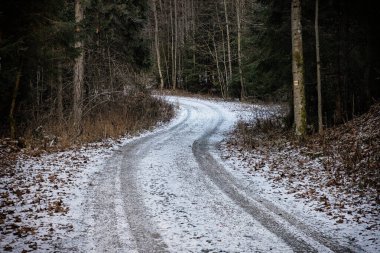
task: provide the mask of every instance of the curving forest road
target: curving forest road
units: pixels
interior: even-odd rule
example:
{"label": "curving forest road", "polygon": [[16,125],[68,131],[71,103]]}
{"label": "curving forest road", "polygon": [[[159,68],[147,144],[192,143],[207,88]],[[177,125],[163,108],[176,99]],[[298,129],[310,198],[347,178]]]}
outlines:
{"label": "curving forest road", "polygon": [[107,163],[107,169],[99,173],[94,180],[94,188],[85,207],[91,212],[94,225],[88,236],[92,239],[90,249],[99,252],[354,252],[360,252],[357,248],[347,248],[310,227],[306,223],[257,194],[250,184],[236,179],[225,167],[222,160],[218,158],[216,145],[222,140],[223,134],[236,120],[221,106],[207,101],[187,98],[169,98],[181,108],[179,116],[173,124],[150,135],[137,139],[118,150]]}

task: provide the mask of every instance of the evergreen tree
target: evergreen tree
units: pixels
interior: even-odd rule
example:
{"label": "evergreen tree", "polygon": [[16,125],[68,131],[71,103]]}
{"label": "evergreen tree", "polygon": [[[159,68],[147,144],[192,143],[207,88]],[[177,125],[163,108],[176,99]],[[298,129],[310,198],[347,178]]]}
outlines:
{"label": "evergreen tree", "polygon": [[[75,0],[59,0],[55,1],[41,0],[32,1],[20,0],[14,1],[0,1],[0,55],[1,59],[0,76],[0,118],[1,122],[0,134],[15,136],[23,135],[24,129],[32,124],[36,127],[45,122],[47,118],[52,119],[57,118],[61,123],[64,117],[68,120],[72,115],[72,110],[68,110],[73,104],[73,81],[73,73],[74,59],[83,54],[83,61],[86,71],[84,76],[83,95],[77,102],[83,110],[84,114],[89,112],[99,100],[95,98],[101,89],[121,91],[133,69],[138,70],[147,69],[150,65],[150,60],[147,40],[143,39],[142,33],[147,18],[146,14],[148,8],[147,1],[131,1],[111,0],[107,1],[95,0],[80,1],[86,16],[81,22],[75,23]],[[75,41],[84,41],[83,46],[75,48]],[[74,33],[79,29],[81,33]]]}
{"label": "evergreen tree", "polygon": [[251,21],[249,24],[249,32],[243,42],[246,54],[244,62],[244,75],[246,82],[248,96],[261,100],[273,100],[288,101],[291,97],[291,89],[290,83],[292,82],[291,59],[290,7],[290,1],[285,1],[274,0],[270,1],[260,1],[253,4],[252,8]]}
{"label": "evergreen tree", "polygon": [[[55,77],[56,71],[53,66],[56,66],[56,60],[66,58],[74,53],[70,45],[71,37],[67,37],[67,31],[73,28],[72,23],[65,20],[66,2],[62,0],[52,1],[42,0],[34,1],[16,0],[14,1],[2,1],[0,7],[0,21],[1,25],[0,30],[0,45],[1,67],[0,71],[1,89],[0,95],[1,99],[0,111],[1,123],[1,132],[3,133],[9,130],[12,137],[16,136],[16,126],[26,126],[25,118],[30,120],[39,116],[41,111],[50,109],[53,105],[45,101],[51,99],[48,92],[55,88],[52,81]],[[37,108],[32,113],[29,108]],[[23,132],[21,127],[17,133]]]}

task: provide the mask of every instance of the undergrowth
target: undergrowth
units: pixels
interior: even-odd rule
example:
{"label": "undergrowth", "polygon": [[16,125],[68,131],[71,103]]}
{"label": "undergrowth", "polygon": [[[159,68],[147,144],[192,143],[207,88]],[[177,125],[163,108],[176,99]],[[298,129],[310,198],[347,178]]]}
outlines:
{"label": "undergrowth", "polygon": [[155,97],[145,93],[140,92],[135,94],[126,96],[114,97],[93,109],[83,117],[81,128],[79,132],[73,126],[70,120],[68,121],[60,122],[56,119],[52,119],[44,122],[35,122],[25,131],[25,145],[32,147],[42,147],[46,149],[65,148],[73,145],[93,142],[108,138],[116,138],[128,134],[133,134],[140,131],[149,129],[159,122],[165,122],[171,119],[174,114],[173,106],[169,104],[159,97]]}
{"label": "undergrowth", "polygon": [[248,151],[261,153],[267,156],[274,154],[278,151],[290,150],[298,150],[301,154],[309,159],[318,161],[322,163],[322,169],[329,175],[330,179],[328,184],[342,187],[349,191],[354,187],[364,192],[369,189],[377,191],[376,202],[380,204],[380,127],[380,103],[373,106],[369,112],[343,125],[326,130],[323,136],[318,134],[310,136],[303,140],[297,139],[289,128],[284,127],[284,118],[279,116],[271,117],[267,117],[250,122],[239,121],[235,130],[233,137],[228,141],[233,145],[241,146]]}
{"label": "undergrowth", "polygon": [[273,144],[281,141],[285,141],[285,137],[290,137],[290,132],[289,128],[285,125],[285,118],[282,116],[269,114],[266,112],[265,114],[255,115],[258,117],[252,122],[238,121],[236,128],[235,133],[238,138],[238,143],[248,150],[252,151],[253,149],[266,147],[267,146],[273,146]]}

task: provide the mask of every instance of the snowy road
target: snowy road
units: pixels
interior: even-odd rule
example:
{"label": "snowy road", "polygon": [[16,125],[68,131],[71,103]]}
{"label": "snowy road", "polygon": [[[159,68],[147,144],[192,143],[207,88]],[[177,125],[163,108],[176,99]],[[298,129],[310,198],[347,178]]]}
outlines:
{"label": "snowy road", "polygon": [[224,132],[234,124],[236,117],[222,106],[211,102],[186,98],[171,98],[180,108],[180,114],[175,123],[167,128],[129,143],[116,152],[107,164],[108,169],[97,175],[93,192],[87,207],[91,211],[94,224],[89,237],[92,242],[90,249],[100,252],[268,252],[351,252],[351,250],[315,231],[293,216],[257,194],[247,184],[236,179],[225,168],[218,156],[216,146],[221,140]]}

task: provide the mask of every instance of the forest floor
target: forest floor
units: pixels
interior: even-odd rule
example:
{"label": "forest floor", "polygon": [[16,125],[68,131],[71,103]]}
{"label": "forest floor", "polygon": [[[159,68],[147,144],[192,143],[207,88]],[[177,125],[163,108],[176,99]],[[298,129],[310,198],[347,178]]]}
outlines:
{"label": "forest floor", "polygon": [[[158,134],[183,121],[177,128],[187,133],[171,137],[169,132],[165,136],[166,140],[176,139],[183,145],[177,150],[174,146],[167,152],[178,155],[173,162],[185,167],[178,171],[169,165],[174,174],[167,174],[167,168],[154,165],[158,160],[150,160],[148,166],[140,169],[146,171],[142,186],[148,194],[159,194],[151,199],[153,210],[148,211],[156,218],[174,219],[184,226],[191,237],[182,234],[175,243],[164,236],[170,232],[183,233],[176,225],[163,224],[160,235],[153,234],[156,241],[162,236],[173,251],[184,245],[175,245],[182,241],[197,250],[208,246],[229,248],[228,252],[247,252],[248,246],[254,242],[257,252],[291,252],[288,246],[268,233],[264,228],[252,230],[251,225],[258,223],[252,220],[249,227],[246,222],[252,218],[234,204],[208,179],[192,180],[194,173],[204,179],[204,172],[197,172],[197,162],[190,163],[181,149],[191,154],[191,136],[199,136],[195,129],[203,129],[204,125],[213,114],[225,117],[226,121],[216,139],[217,149],[209,152],[224,166],[226,175],[231,174],[245,190],[245,187],[260,200],[277,205],[285,217],[286,212],[299,218],[313,228],[346,245],[358,245],[364,252],[379,252],[380,246],[378,174],[379,126],[378,108],[344,126],[327,131],[322,146],[319,138],[300,143],[290,137],[288,133],[280,128],[279,132],[273,135],[256,127],[254,123],[266,124],[263,119],[275,117],[282,113],[278,106],[254,105],[190,99],[187,109],[172,99],[177,108],[177,116],[173,122],[159,125],[155,130],[115,140],[107,140],[57,152],[49,153],[45,152],[27,153],[8,140],[3,140],[0,150],[1,161],[0,200],[0,251],[19,252],[74,252],[97,252],[99,241],[121,239],[125,242],[115,244],[114,252],[136,251],[133,241],[131,229],[124,219],[123,198],[110,191],[121,183],[114,178],[121,180],[120,171],[112,172],[125,158],[118,158],[134,143],[152,142],[147,147],[154,146],[152,154],[166,151],[160,146],[166,143]],[[349,147],[359,147],[364,150],[350,170],[345,170],[339,150],[348,150]],[[169,194],[169,190],[189,181],[196,186],[205,183],[209,185],[190,189],[188,194],[201,191],[204,196]],[[182,174],[168,186],[167,181],[147,180],[161,172],[168,178],[192,168],[193,174]],[[366,175],[355,170],[364,164],[370,169],[374,168],[374,174]],[[210,216],[216,209],[220,209],[217,214],[226,213],[222,219]],[[110,201],[111,211],[96,208]],[[93,192],[98,192],[94,199],[97,203],[88,204]],[[104,215],[116,214],[112,219],[96,219]],[[198,104],[207,104],[209,111],[202,111]],[[95,226],[103,222],[114,223],[107,227]],[[182,206],[189,196],[192,201],[188,206]],[[218,225],[214,227],[208,223],[215,218]],[[254,131],[254,138],[247,137],[248,131]],[[109,189],[100,186],[111,181]],[[170,204],[182,205],[172,210]],[[157,142],[149,136],[157,135]],[[359,152],[357,148],[353,152],[359,157]],[[185,118],[186,110],[192,112]],[[172,217],[161,216],[170,213]],[[89,235],[100,236],[91,239]],[[236,237],[233,242],[227,239]],[[199,218],[197,214],[207,215]],[[156,226],[164,221],[160,219]],[[214,240],[219,234],[221,238]],[[357,162],[364,159],[365,163]],[[352,144],[353,138],[357,144]]]}
{"label": "forest floor", "polygon": [[265,184],[269,183],[269,187],[263,188],[263,194],[267,196],[277,195],[280,201],[290,209],[294,208],[294,202],[302,203],[312,210],[317,211],[319,215],[334,222],[336,229],[345,228],[348,237],[353,241],[357,240],[365,248],[372,252],[378,252],[380,248],[380,123],[380,104],[375,104],[369,112],[342,125],[326,130],[323,136],[316,134],[301,141],[296,139],[290,130],[284,129],[283,117],[281,112],[272,112],[264,115],[259,111],[255,112],[257,116],[249,120],[241,119],[225,141],[221,143],[220,148],[224,160],[253,178],[260,182],[265,179]]}

